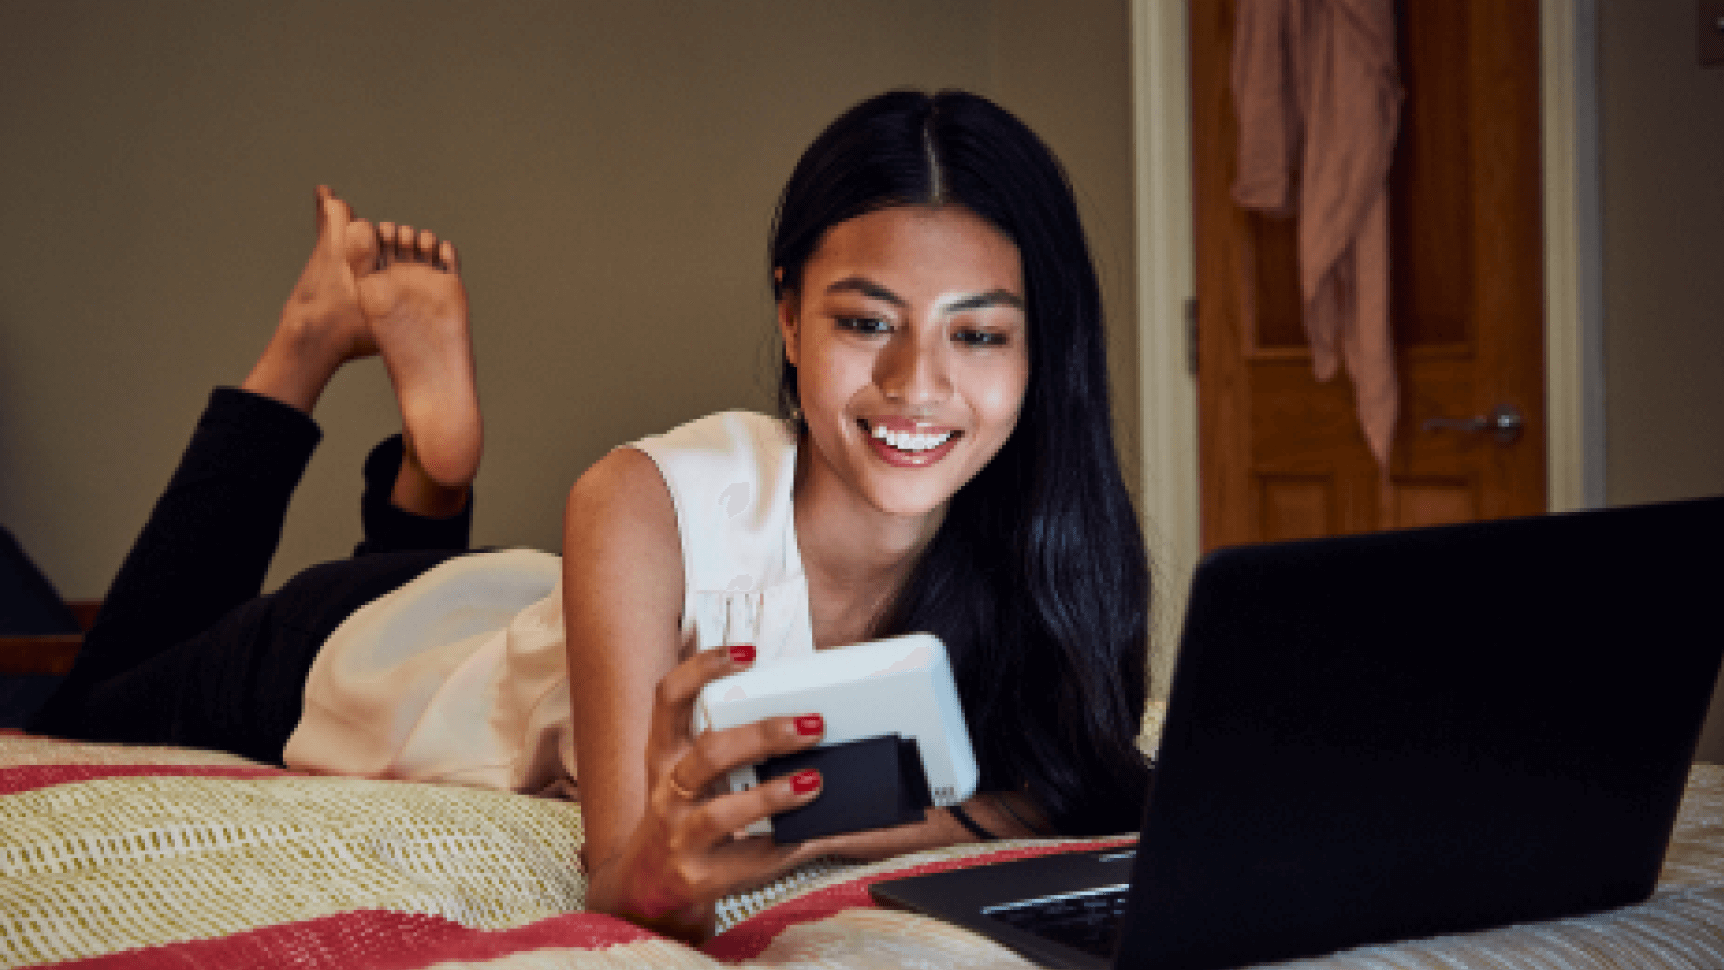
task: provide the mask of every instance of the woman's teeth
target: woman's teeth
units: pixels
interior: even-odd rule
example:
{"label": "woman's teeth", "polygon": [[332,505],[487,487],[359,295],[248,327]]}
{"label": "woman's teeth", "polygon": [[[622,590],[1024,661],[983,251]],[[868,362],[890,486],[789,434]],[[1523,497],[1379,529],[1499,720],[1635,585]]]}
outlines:
{"label": "woman's teeth", "polygon": [[874,427],[871,431],[873,437],[900,451],[915,452],[927,451],[942,445],[954,435],[954,431],[932,434],[894,431],[884,427]]}

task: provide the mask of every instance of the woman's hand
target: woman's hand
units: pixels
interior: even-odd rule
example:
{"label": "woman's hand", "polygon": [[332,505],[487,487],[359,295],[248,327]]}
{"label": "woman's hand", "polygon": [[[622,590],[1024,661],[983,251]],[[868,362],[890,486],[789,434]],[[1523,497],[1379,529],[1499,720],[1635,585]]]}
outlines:
{"label": "woman's hand", "polygon": [[621,851],[606,860],[590,860],[588,909],[624,917],[661,933],[693,941],[711,934],[714,901],[729,892],[766,881],[801,858],[798,846],[778,846],[769,837],[734,835],[755,821],[811,802],[820,794],[821,778],[812,769],[768,782],[744,792],[709,795],[709,789],[731,769],[816,745],[825,729],[819,714],[768,719],[720,731],[692,732],[693,706],[702,688],[714,679],[746,669],[754,661],[754,647],[732,646],[723,650],[703,651],[674,667],[658,684],[651,715],[646,755],[648,785],[645,810]]}

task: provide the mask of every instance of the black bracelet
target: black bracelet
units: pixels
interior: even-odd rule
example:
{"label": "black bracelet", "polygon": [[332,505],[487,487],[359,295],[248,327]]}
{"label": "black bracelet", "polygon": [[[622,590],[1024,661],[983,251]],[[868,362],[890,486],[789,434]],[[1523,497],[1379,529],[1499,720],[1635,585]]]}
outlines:
{"label": "black bracelet", "polygon": [[1044,837],[1048,834],[1036,826],[1032,825],[1013,809],[1008,799],[998,792],[994,792],[990,794],[990,799],[995,806],[1009,816],[1027,831],[1038,837]]}
{"label": "black bracelet", "polygon": [[957,804],[945,807],[951,816],[973,835],[981,841],[995,841],[999,838],[984,828],[973,819]]}

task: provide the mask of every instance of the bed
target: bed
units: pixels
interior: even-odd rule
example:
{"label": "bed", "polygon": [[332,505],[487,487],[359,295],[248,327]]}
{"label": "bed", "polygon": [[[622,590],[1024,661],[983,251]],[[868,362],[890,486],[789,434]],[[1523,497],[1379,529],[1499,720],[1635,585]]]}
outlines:
{"label": "bed", "polygon": [[[10,733],[0,734],[0,966],[155,967],[274,967],[409,968],[468,965],[501,968],[719,967],[822,968],[1025,966],[1016,955],[974,935],[925,918],[873,907],[865,886],[882,875],[935,870],[1098,842],[1038,840],[955,847],[864,866],[825,860],[721,905],[721,933],[699,949],[657,937],[622,920],[580,912],[586,882],[575,861],[582,831],[579,807],[569,802],[469,789],[297,774],[210,751],[74,743]],[[1657,892],[1644,904],[1580,918],[1359,949],[1299,964],[1308,970],[1415,968],[1724,968],[1724,768],[1694,766]]]}

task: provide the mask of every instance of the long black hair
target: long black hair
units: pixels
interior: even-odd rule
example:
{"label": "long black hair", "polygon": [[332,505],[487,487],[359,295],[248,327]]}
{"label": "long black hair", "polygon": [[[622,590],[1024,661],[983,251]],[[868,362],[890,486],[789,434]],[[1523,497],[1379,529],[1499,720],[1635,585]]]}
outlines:
{"label": "long black hair", "polygon": [[[894,91],[864,101],[834,121],[802,155],[779,201],[770,247],[776,299],[795,298],[804,266],[832,226],[874,210],[905,205],[960,205],[992,224],[1019,249],[1025,289],[1030,376],[1018,423],[996,457],[954,495],[939,530],[875,634],[930,630],[947,642],[986,790],[1026,790],[1061,832],[1079,834],[1136,829],[1148,783],[1148,764],[1135,745],[1147,692],[1149,577],[1143,538],[1122,479],[1113,440],[1099,287],[1068,180],[1049,149],[1012,114],[973,93]],[[785,360],[779,386],[779,410],[789,415],[797,404],[797,371]]]}

